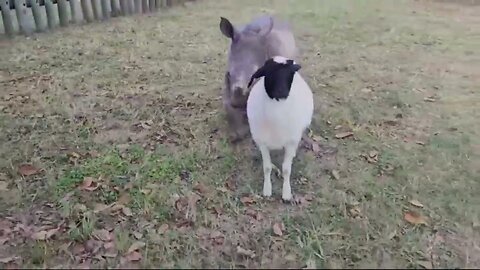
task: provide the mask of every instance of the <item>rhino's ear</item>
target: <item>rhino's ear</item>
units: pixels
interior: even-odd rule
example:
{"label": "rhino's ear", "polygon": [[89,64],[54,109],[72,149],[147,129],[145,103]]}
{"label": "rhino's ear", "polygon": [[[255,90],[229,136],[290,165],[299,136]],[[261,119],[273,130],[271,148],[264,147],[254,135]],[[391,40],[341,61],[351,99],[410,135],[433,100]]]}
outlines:
{"label": "rhino's ear", "polygon": [[224,36],[225,36],[233,40],[236,39],[237,34],[235,28],[229,20],[223,17],[221,17],[220,19],[219,27]]}
{"label": "rhino's ear", "polygon": [[263,25],[258,33],[261,36],[265,36],[269,34],[272,30],[274,25],[274,21],[272,16],[269,16],[268,18],[268,22],[264,25]]}

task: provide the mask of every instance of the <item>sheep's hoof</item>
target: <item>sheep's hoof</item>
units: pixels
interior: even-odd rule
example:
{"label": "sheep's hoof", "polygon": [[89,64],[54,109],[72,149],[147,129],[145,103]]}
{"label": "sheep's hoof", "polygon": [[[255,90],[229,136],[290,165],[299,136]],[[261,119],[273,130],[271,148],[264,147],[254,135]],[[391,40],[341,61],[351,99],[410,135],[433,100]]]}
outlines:
{"label": "sheep's hoof", "polygon": [[293,197],[291,193],[289,194],[282,194],[282,201],[286,203],[290,203],[292,201],[292,197]]}

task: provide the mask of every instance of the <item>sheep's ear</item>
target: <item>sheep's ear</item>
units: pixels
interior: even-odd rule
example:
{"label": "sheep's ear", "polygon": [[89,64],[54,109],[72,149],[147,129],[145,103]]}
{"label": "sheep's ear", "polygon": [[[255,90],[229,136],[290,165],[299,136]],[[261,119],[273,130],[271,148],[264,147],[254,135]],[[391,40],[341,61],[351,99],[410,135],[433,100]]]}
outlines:
{"label": "sheep's ear", "polygon": [[254,79],[257,79],[263,76],[265,76],[266,67],[265,65],[263,66],[256,71],[252,76],[249,82],[247,87],[250,88],[253,83]]}
{"label": "sheep's ear", "polygon": [[296,72],[301,69],[301,66],[298,64],[292,64],[290,67],[290,69],[294,72]]}
{"label": "sheep's ear", "polygon": [[235,29],[231,22],[227,19],[223,17],[222,16],[219,25],[219,27],[222,33],[227,37],[233,40],[235,36]]}

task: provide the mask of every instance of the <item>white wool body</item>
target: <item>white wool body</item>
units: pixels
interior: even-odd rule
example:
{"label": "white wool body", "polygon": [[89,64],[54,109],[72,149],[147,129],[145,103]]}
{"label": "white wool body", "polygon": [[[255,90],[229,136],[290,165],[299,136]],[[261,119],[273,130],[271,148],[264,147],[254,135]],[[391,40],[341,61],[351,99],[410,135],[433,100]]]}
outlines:
{"label": "white wool body", "polygon": [[271,150],[280,150],[288,144],[299,142],[305,129],[310,125],[314,108],[312,91],[300,74],[295,72],[289,95],[286,99],[275,100],[269,97],[264,87],[264,77],[260,78],[252,88],[247,103],[247,115],[250,127],[252,137],[256,143],[265,145]]}
{"label": "white wool body", "polygon": [[272,165],[269,150],[276,150],[285,149],[282,171],[283,180],[282,197],[285,201],[290,201],[292,197],[290,182],[290,177],[293,158],[296,156],[296,152],[304,131],[310,125],[314,109],[313,95],[311,89],[299,73],[295,71],[288,97],[286,98],[277,100],[269,97],[264,85],[264,77],[261,77],[252,87],[247,103],[247,115],[252,137],[261,152],[262,156],[264,173],[264,180],[263,195],[267,197],[272,195],[271,173]]}

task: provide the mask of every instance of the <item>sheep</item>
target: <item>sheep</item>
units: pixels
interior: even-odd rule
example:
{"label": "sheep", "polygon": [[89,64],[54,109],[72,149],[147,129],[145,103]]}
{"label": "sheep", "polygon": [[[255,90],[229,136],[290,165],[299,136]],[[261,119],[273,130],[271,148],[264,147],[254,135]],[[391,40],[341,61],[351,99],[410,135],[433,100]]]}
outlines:
{"label": "sheep", "polygon": [[290,182],[291,167],[300,141],[305,131],[311,123],[314,109],[313,95],[309,86],[298,72],[301,66],[294,61],[282,56],[276,56],[267,60],[252,76],[247,87],[251,88],[247,103],[247,116],[252,138],[262,154],[264,176],[263,195],[269,198],[272,194],[271,174],[272,166],[270,155],[270,150],[279,150],[284,149],[284,158],[282,166],[283,183],[282,196],[283,201],[290,201],[292,197]]}
{"label": "sheep", "polygon": [[227,120],[230,130],[232,142],[237,142],[247,137],[249,130],[246,113],[246,104],[249,92],[249,89],[246,87],[251,76],[267,59],[276,55],[281,55],[292,58],[297,57],[298,52],[293,34],[288,24],[268,15],[264,15],[256,18],[244,26],[235,26],[227,19],[221,16],[219,26],[220,30],[223,35],[231,40],[228,53],[228,59],[227,70],[224,76],[224,83],[222,97]]}

